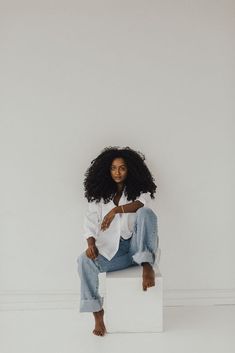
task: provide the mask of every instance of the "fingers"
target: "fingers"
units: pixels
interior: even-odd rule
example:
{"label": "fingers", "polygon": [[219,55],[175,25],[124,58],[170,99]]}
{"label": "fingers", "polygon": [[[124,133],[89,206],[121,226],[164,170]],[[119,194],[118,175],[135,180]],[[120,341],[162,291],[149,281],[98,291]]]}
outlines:
{"label": "fingers", "polygon": [[86,250],[86,254],[89,258],[94,259],[98,256],[99,253],[97,248],[96,250],[93,248],[89,248]]}
{"label": "fingers", "polygon": [[93,250],[94,258],[96,258],[97,257],[99,253],[97,248],[95,248],[94,252]]}
{"label": "fingers", "polygon": [[101,226],[101,230],[104,230],[108,228],[110,224],[107,220],[106,222],[103,222]]}
{"label": "fingers", "polygon": [[115,213],[111,210],[108,214],[107,213],[103,219],[101,226],[101,230],[103,230],[107,229],[110,225],[112,221],[115,216]]}
{"label": "fingers", "polygon": [[95,259],[96,257],[95,253],[91,250],[89,255],[90,255],[91,260],[92,259]]}
{"label": "fingers", "polygon": [[110,224],[110,221],[108,217],[105,217],[102,222],[101,226],[101,230],[104,230],[108,228]]}

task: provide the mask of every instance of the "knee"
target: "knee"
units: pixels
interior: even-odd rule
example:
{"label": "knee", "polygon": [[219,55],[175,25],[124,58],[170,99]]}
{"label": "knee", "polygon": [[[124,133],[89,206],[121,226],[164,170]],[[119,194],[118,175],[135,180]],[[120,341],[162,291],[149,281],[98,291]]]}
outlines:
{"label": "knee", "polygon": [[87,264],[89,261],[90,260],[86,254],[85,250],[84,252],[79,255],[77,259],[78,268],[80,268]]}
{"label": "knee", "polygon": [[83,275],[87,273],[97,273],[101,272],[100,267],[95,261],[87,256],[85,251],[79,255],[77,259],[77,270],[80,275],[82,274]]}
{"label": "knee", "polygon": [[139,217],[139,215],[144,216],[149,216],[153,217],[157,219],[157,216],[155,212],[149,207],[145,206],[141,207],[136,211],[136,212]]}

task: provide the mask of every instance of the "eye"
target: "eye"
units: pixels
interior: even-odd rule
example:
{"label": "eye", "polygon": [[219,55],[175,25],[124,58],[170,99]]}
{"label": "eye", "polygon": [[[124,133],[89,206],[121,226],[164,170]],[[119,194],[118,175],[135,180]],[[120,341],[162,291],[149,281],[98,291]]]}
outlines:
{"label": "eye", "polygon": [[[123,166],[119,168],[124,171],[127,169],[125,168],[127,167]],[[114,170],[117,168],[115,166],[111,166],[110,170]]]}

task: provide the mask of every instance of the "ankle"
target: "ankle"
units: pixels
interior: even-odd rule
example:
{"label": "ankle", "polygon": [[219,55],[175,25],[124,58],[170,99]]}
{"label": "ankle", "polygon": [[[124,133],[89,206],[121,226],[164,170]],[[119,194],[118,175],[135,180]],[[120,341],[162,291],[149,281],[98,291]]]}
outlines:
{"label": "ankle", "polygon": [[103,308],[99,311],[95,312],[93,312],[94,316],[99,316],[104,313],[104,309]]}

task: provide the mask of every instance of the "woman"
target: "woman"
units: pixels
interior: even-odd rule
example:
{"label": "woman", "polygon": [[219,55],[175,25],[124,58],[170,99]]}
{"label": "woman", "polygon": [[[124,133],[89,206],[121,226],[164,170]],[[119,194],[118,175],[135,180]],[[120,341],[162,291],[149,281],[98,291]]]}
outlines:
{"label": "woman", "polygon": [[134,151],[129,147],[122,148],[116,147],[106,147],[101,152],[92,162],[85,174],[85,196],[88,201],[88,208],[84,222],[84,236],[87,241],[88,247],[77,259],[78,271],[81,281],[80,312],[93,312],[95,320],[95,328],[92,333],[102,337],[107,332],[104,323],[103,299],[98,292],[99,281],[98,277],[99,273],[120,270],[132,266],[140,265],[143,267],[142,284],[143,290],[155,285],[155,273],[152,266],[155,261],[155,256],[159,241],[157,230],[157,216],[149,206],[157,187],[151,174],[144,161],[145,157],[142,153]]}

